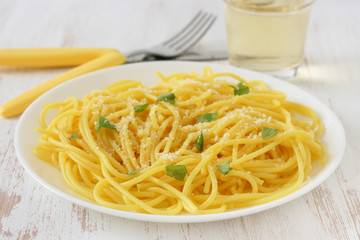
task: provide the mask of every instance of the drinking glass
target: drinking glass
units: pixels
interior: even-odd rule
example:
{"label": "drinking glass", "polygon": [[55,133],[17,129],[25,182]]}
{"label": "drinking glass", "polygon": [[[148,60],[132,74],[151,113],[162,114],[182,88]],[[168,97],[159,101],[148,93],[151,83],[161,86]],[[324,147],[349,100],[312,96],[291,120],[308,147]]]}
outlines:
{"label": "drinking glass", "polygon": [[314,0],[224,0],[229,60],[233,64],[248,69],[265,72],[284,79],[288,79],[296,75],[298,67],[302,63],[305,42],[309,19],[310,11]]}

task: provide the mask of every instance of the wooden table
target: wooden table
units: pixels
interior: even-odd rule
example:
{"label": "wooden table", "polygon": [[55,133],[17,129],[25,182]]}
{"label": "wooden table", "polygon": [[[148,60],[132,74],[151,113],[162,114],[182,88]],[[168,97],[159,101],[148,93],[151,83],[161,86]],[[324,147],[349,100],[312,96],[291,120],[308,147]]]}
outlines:
{"label": "wooden table", "polygon": [[[282,206],[256,214],[231,220],[210,223],[190,224],[163,224],[140,222],[105,215],[71,203],[50,192],[41,186],[25,172],[15,154],[13,141],[14,131],[18,118],[5,119],[0,117],[0,239],[360,239],[360,120],[360,13],[360,2],[356,0],[338,1],[334,0],[318,1],[313,8],[311,25],[309,31],[304,64],[300,68],[298,75],[292,82],[316,96],[333,110],[343,122],[346,131],[347,143],[345,155],[338,169],[323,184],[304,196]],[[226,49],[226,40],[223,11],[223,3],[219,0],[178,1],[174,0],[102,1],[52,1],[38,0],[28,1],[0,1],[0,48],[59,47],[106,47],[119,48],[124,51],[152,45],[166,38],[180,28],[201,8],[218,14],[217,22],[200,43],[195,46],[194,50],[219,50]],[[39,69],[0,67],[0,104],[42,82],[65,71],[65,69]]]}

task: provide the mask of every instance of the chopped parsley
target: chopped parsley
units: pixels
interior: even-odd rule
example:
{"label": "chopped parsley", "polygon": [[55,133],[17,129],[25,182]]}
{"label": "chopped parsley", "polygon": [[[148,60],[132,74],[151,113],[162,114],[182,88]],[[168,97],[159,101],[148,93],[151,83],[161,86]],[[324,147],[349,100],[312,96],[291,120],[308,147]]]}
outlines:
{"label": "chopped parsley", "polygon": [[197,149],[201,152],[202,152],[204,143],[204,137],[202,131],[201,132],[198,138],[195,140],[194,144]]}
{"label": "chopped parsley", "polygon": [[220,165],[217,165],[218,170],[224,175],[228,174],[230,170],[232,170],[232,168],[230,166],[230,164],[228,160],[226,161]]}
{"label": "chopped parsley", "polygon": [[74,133],[69,139],[70,140],[74,140],[78,138],[78,133]]}
{"label": "chopped parsley", "polygon": [[145,104],[140,105],[142,104],[140,104],[136,106],[135,105],[134,111],[135,109],[135,112],[139,113],[145,110],[149,105],[149,103],[145,103]]}
{"label": "chopped parsley", "polygon": [[174,178],[180,181],[183,181],[187,173],[187,170],[185,166],[183,165],[169,165],[165,166],[167,174],[167,176],[173,177]]}
{"label": "chopped parsley", "polygon": [[218,113],[206,113],[202,115],[198,118],[197,123],[204,122],[211,122],[216,120]]}
{"label": "chopped parsley", "polygon": [[266,139],[276,136],[276,135],[278,131],[278,129],[263,127],[262,128],[262,139]]}
{"label": "chopped parsley", "polygon": [[116,128],[114,124],[113,124],[107,119],[101,115],[100,114],[98,120],[96,124],[96,128],[95,133],[98,133],[100,129],[100,128],[104,127],[103,128],[113,129],[111,130],[116,130]]}
{"label": "chopped parsley", "polygon": [[140,169],[136,169],[138,170],[133,170],[129,172],[128,172],[125,174],[132,175],[140,171]]}
{"label": "chopped parsley", "polygon": [[235,96],[239,96],[244,94],[248,94],[250,91],[249,92],[249,87],[248,87],[242,84],[244,83],[241,82],[237,84],[236,87],[230,85],[230,88],[231,86],[234,90],[234,94]]}
{"label": "chopped parsley", "polygon": [[176,98],[174,94],[172,93],[167,93],[160,95],[157,99],[156,101],[158,102],[160,101],[164,101],[170,103],[170,104],[175,105],[175,98]]}

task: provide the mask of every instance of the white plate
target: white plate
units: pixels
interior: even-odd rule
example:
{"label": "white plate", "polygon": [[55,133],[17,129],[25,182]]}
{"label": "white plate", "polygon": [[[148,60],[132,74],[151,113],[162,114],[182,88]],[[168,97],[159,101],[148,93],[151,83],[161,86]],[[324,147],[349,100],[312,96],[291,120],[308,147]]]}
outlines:
{"label": "white plate", "polygon": [[[152,62],[119,66],[98,71],[81,76],[58,86],[40,97],[28,107],[19,120],[15,133],[15,146],[18,157],[26,170],[41,184],[51,191],[72,202],[103,213],[136,220],[156,222],[178,223],[191,222],[207,222],[228,219],[251,214],[275,207],[297,198],[313,189],[321,183],[335,170],[342,158],[345,148],[345,135],[342,124],[336,116],[329,108],[307,92],[287,82],[262,74],[230,66],[195,62],[164,62]],[[32,148],[37,145],[39,134],[33,131],[39,125],[39,116],[44,104],[56,101],[63,101],[70,96],[75,96],[79,98],[95,89],[100,89],[116,81],[123,79],[132,79],[141,80],[144,85],[151,85],[158,81],[155,71],[159,70],[165,75],[177,72],[187,72],[194,70],[201,73],[204,66],[210,66],[214,72],[232,72],[248,80],[261,80],[265,82],[273,89],[288,93],[288,100],[304,104],[313,108],[320,117],[325,127],[325,134],[322,139],[328,154],[328,163],[324,166],[318,163],[314,163],[310,175],[310,180],[303,184],[299,190],[283,198],[261,205],[228,211],[224,213],[204,215],[184,215],[168,216],[145,214],[116,210],[100,206],[72,191],[65,183],[60,173],[55,167],[36,158],[32,153]]]}

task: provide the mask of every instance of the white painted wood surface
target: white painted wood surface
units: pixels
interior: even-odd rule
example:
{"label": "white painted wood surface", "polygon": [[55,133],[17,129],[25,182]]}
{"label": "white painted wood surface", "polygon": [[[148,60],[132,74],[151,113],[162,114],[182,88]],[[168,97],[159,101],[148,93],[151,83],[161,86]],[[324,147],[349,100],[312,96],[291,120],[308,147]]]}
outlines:
{"label": "white painted wood surface", "polygon": [[[332,109],[343,122],[347,137],[347,145],[345,155],[338,169],[320,186],[303,197],[279,207],[253,215],[226,221],[197,224],[163,224],[140,222],[105,215],[70,203],[48,191],[33,180],[21,166],[14,152],[13,135],[18,118],[6,119],[0,118],[0,239],[360,239],[360,129],[359,125],[360,113],[360,0],[317,0],[313,8],[312,19],[307,41],[305,59],[297,77],[290,81],[315,95]],[[194,50],[220,50],[226,48],[226,41],[222,1],[218,0],[177,1],[173,0],[102,1],[88,0],[67,1],[25,0],[2,0],[0,4],[0,48],[49,47],[109,47],[118,48],[124,51],[149,46],[165,39],[180,28],[199,10],[204,9],[218,14],[218,19],[215,25],[198,45],[194,46]],[[12,67],[0,67],[0,104],[42,82],[65,71],[65,69],[36,69]],[[220,63],[228,64],[226,60]]]}

